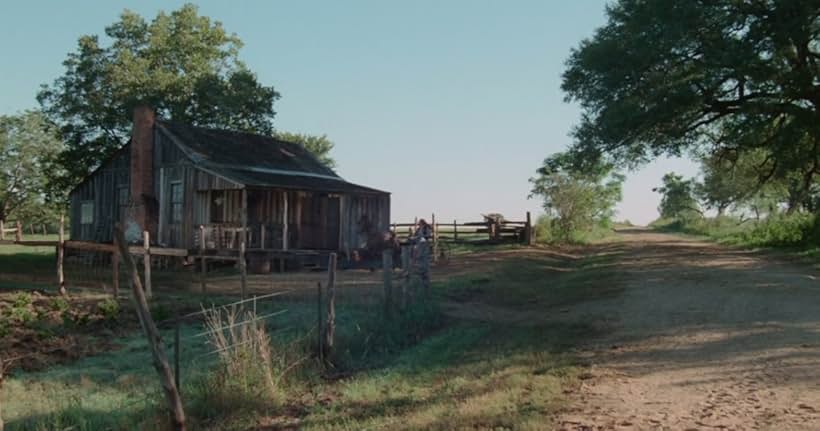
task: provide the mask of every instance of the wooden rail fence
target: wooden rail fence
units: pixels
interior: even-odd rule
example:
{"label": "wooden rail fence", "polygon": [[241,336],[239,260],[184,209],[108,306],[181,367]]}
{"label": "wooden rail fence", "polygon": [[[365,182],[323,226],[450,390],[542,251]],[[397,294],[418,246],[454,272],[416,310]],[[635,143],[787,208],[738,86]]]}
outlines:
{"label": "wooden rail fence", "polygon": [[[485,238],[492,241],[515,240],[531,245],[535,243],[535,235],[531,215],[528,211],[525,220],[520,221],[512,220],[504,220],[496,223],[490,220],[460,222],[456,220],[449,222],[438,222],[434,213],[429,221],[433,231],[433,240],[465,241]],[[418,218],[413,222],[395,222],[391,224],[391,230],[398,236],[406,235],[412,236],[418,224]]]}

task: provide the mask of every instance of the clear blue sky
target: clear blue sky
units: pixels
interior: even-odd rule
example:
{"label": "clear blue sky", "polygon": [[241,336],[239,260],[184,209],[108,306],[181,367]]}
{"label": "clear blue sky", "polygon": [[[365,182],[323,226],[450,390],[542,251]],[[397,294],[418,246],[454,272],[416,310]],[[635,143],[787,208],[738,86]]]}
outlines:
{"label": "clear blue sky", "polygon": [[[526,210],[540,212],[540,202],[527,199],[529,178],[546,155],[564,149],[570,142],[567,134],[580,115],[577,107],[563,102],[559,78],[570,49],[604,23],[604,0],[564,1],[458,1],[321,1],[199,1],[200,13],[222,22],[227,30],[237,34],[245,44],[240,56],[265,85],[274,85],[283,96],[276,105],[276,129],[327,135],[338,145],[333,154],[339,165],[339,173],[349,180],[393,192],[393,219],[405,220],[435,212],[440,220],[478,218],[480,213],[500,212],[511,218],[522,218]],[[61,63],[82,34],[100,34],[126,7],[152,19],[159,9],[173,10],[184,2],[143,0],[138,2],[73,0],[69,2],[19,1],[2,0],[0,7],[0,50],[4,58],[0,72],[0,113],[9,114],[38,106],[34,97],[41,83],[50,83],[63,72]],[[651,191],[665,171],[673,170],[692,176],[697,170],[689,161],[663,160],[629,175],[618,217],[642,223],[655,219],[658,198]]]}

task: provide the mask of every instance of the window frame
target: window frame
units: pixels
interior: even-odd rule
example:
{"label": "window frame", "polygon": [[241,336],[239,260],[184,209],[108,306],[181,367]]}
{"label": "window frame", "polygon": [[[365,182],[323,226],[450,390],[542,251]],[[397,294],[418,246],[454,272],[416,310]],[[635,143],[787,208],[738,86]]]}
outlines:
{"label": "window frame", "polygon": [[95,201],[91,200],[80,201],[80,225],[93,225],[95,218]]}
{"label": "window frame", "polygon": [[[184,199],[185,193],[182,181],[172,181],[170,184],[169,196],[170,194],[169,207],[170,214],[169,219],[171,224],[177,224],[182,223],[184,216],[183,217],[184,209]],[[177,186],[178,188],[179,194],[174,193]]]}

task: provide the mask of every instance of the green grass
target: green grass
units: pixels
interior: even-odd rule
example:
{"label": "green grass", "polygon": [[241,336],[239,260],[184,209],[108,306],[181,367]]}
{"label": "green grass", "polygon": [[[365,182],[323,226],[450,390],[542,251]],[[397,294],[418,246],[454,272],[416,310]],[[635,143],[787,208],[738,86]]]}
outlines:
{"label": "green grass", "polygon": [[[433,296],[400,318],[384,323],[377,297],[341,295],[337,309],[338,339],[334,373],[351,376],[337,381],[320,379],[316,359],[308,359],[283,381],[281,401],[240,411],[215,411],[201,384],[204,374],[213,369],[213,357],[200,357],[207,352],[207,345],[189,341],[183,346],[183,396],[193,429],[247,429],[260,424],[296,424],[305,429],[544,429],[563,402],[564,391],[576,385],[581,366],[572,352],[578,341],[598,334],[601,330],[584,321],[553,319],[562,308],[595,298],[621,294],[610,268],[614,255],[596,255],[575,259],[539,252],[524,258],[508,255],[488,269],[487,264],[476,263],[476,272],[434,284]],[[138,332],[116,340],[120,347],[106,353],[37,373],[16,373],[5,381],[3,413],[9,429],[151,429],[164,426],[157,381],[145,343]],[[289,310],[270,323],[275,350],[301,355],[310,351],[315,335],[316,304],[307,296],[276,305]],[[198,324],[183,327],[183,340],[201,330]],[[471,253],[479,260],[481,253],[474,249]],[[606,285],[595,281],[608,278]]]}
{"label": "green grass", "polygon": [[545,255],[524,260],[508,260],[489,273],[458,278],[435,286],[438,300],[449,308],[456,307],[455,312],[450,311],[446,327],[400,353],[385,367],[365,372],[334,387],[325,388],[336,396],[330,404],[313,407],[303,424],[308,429],[546,429],[554,411],[562,406],[564,390],[576,384],[576,376],[581,368],[570,350],[582,339],[596,335],[599,330],[584,322],[549,321],[548,317],[560,308],[591,299],[621,293],[617,283],[611,282],[606,286],[593,282],[607,275],[613,256],[595,256],[577,261],[559,260]]}
{"label": "green grass", "polygon": [[[56,279],[55,254],[55,246],[28,246],[5,244],[0,244],[0,290],[21,289],[42,289],[50,286],[45,280],[51,278]],[[57,235],[24,235],[25,240],[57,240]]]}
{"label": "green grass", "polygon": [[798,213],[790,216],[776,215],[760,220],[741,220],[735,217],[726,216],[717,218],[707,218],[687,220],[661,219],[654,221],[651,225],[654,229],[665,232],[682,233],[703,239],[712,240],[729,245],[747,248],[757,248],[784,253],[789,256],[797,257],[820,265],[820,225],[816,223],[814,215]]}

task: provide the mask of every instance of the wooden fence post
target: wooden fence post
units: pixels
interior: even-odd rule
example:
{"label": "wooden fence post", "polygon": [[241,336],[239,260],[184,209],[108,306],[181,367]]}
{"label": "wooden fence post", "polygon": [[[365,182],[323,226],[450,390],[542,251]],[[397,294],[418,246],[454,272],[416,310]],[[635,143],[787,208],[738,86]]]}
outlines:
{"label": "wooden fence post", "polygon": [[19,242],[22,241],[22,223],[18,220],[16,223],[15,241]]}
{"label": "wooden fence post", "polygon": [[393,306],[392,278],[393,272],[393,249],[387,249],[382,252],[383,277],[384,289],[384,313],[386,318],[390,318]]}
{"label": "wooden fence post", "polygon": [[134,305],[140,322],[150,346],[154,362],[154,366],[158,373],[170,409],[173,415],[173,425],[176,430],[186,430],[186,421],[182,401],[177,388],[173,374],[164,351],[161,338],[149,310],[148,305],[135,264],[128,250],[121,227],[117,224],[115,231],[115,240],[123,257],[126,268],[132,281]]}
{"label": "wooden fence post", "polygon": [[0,219],[0,240],[5,240],[5,224],[4,220]]}
{"label": "wooden fence post", "polygon": [[323,338],[324,334],[323,321],[323,311],[322,290],[322,286],[321,282],[317,282],[317,298],[318,320],[317,325],[318,355],[320,363],[324,364],[324,355]]}
{"label": "wooden fence post", "polygon": [[[121,253],[120,252],[121,246],[119,243],[120,240],[115,233],[113,240],[114,248],[112,252],[112,272],[113,294],[114,299],[118,301],[119,287],[119,281],[120,277],[119,270]],[[123,244],[126,248],[127,251],[127,245]]]}
{"label": "wooden fence post", "polygon": [[401,246],[401,262],[403,273],[403,278],[401,286],[401,298],[400,305],[402,310],[406,308],[408,301],[408,286],[411,279],[411,260],[412,246],[406,245]]}
{"label": "wooden fence post", "polygon": [[246,244],[244,239],[240,242],[239,259],[240,281],[240,291],[241,299],[244,300],[247,295],[247,274],[246,251]]}
{"label": "wooden fence post", "polygon": [[455,219],[453,222],[453,238],[454,242],[457,241],[458,241],[458,237],[457,222]]}
{"label": "wooden fence post", "polygon": [[57,249],[57,264],[58,286],[58,291],[60,295],[66,295],[65,279],[64,274],[64,261],[65,249],[64,226],[64,215],[60,215],[59,233]]}
{"label": "wooden fence post", "polygon": [[181,324],[178,318],[175,323],[174,344],[174,370],[175,384],[178,392],[181,394],[180,359],[180,353],[181,349],[180,340],[180,328]]}
{"label": "wooden fence post", "polygon": [[331,253],[329,257],[328,270],[328,281],[327,288],[328,292],[327,309],[327,317],[325,331],[325,339],[324,344],[325,352],[324,356],[329,358],[334,346],[335,328],[335,285],[336,275],[337,257],[336,253]]}
{"label": "wooden fence post", "polygon": [[438,259],[438,225],[436,222],[435,215],[434,212],[431,216],[432,238],[432,245],[431,250],[433,255],[432,258],[433,262],[436,262]]}
{"label": "wooden fence post", "polygon": [[205,257],[205,250],[206,244],[205,233],[205,229],[204,225],[199,225],[200,234],[200,238],[199,245],[201,269],[200,276],[201,291],[204,295],[207,290],[206,285],[206,281],[207,263]]}
{"label": "wooden fence post", "polygon": [[147,231],[143,231],[143,245],[144,251],[143,258],[145,286],[145,291],[147,299],[151,299],[152,295],[152,274],[151,267],[150,244],[150,233]]}

